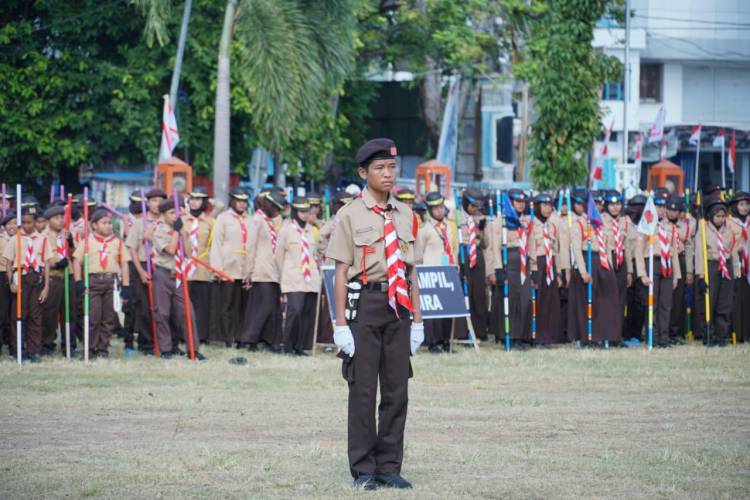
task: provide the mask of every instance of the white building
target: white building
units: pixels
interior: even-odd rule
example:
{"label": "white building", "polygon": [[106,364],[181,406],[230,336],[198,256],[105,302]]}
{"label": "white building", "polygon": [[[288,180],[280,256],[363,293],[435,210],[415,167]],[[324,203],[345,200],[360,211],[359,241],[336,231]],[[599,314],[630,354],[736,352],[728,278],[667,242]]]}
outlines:
{"label": "white building", "polygon": [[[729,150],[729,141],[733,130],[736,137],[736,188],[748,190],[750,186],[750,0],[631,0],[630,56],[624,79],[629,91],[627,118],[631,161],[637,131],[645,132],[654,120],[660,107],[666,107],[666,131],[668,135],[668,157],[685,170],[687,187],[693,188],[695,177],[695,147],[687,142],[691,127],[700,123],[704,126],[701,146],[699,184],[721,183],[721,149],[712,146],[712,139],[721,128],[726,128],[726,155]],[[621,189],[638,183],[635,165],[623,165],[624,98],[625,90],[621,81],[605,85],[602,93],[603,127],[613,127],[604,182],[605,186]],[[614,23],[601,23],[595,32],[594,46],[624,61],[625,30]],[[647,144],[644,140],[643,169],[659,159],[659,144]],[[726,183],[731,186],[731,176],[726,169]]]}

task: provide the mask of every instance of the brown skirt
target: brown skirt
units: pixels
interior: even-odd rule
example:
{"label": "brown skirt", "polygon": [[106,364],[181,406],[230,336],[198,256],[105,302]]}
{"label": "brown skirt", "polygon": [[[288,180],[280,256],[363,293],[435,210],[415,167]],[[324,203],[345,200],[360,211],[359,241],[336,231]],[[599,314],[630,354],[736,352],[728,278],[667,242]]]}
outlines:
{"label": "brown skirt", "polygon": [[539,270],[539,281],[537,290],[536,305],[537,310],[536,321],[537,330],[536,335],[536,342],[539,344],[548,344],[559,343],[563,341],[560,329],[560,298],[555,268],[554,277],[549,285],[547,283],[545,271],[546,267],[546,258],[543,256],[537,256],[537,267]]}
{"label": "brown skirt", "polygon": [[511,340],[525,341],[530,340],[531,320],[532,313],[531,308],[531,277],[530,266],[527,266],[527,277],[523,284],[521,284],[520,266],[521,261],[519,252],[517,248],[512,248],[508,250],[508,264],[507,273],[509,284],[510,333]]}
{"label": "brown skirt", "polygon": [[621,333],[622,323],[622,311],[618,291],[617,279],[613,268],[605,269],[600,266],[598,253],[592,251],[592,270],[593,292],[592,297],[593,319],[592,342],[611,341],[620,341],[622,337]]}

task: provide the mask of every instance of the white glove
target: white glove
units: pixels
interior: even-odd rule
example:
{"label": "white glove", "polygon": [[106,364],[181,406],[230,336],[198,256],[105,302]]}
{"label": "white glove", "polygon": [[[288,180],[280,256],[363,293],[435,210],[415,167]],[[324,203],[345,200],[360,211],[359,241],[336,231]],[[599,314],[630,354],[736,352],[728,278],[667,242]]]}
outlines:
{"label": "white glove", "polygon": [[420,346],[424,341],[424,323],[411,323],[410,339],[411,349],[411,354],[414,355]]}
{"label": "white glove", "polygon": [[355,347],[354,338],[348,325],[341,326],[337,325],[335,328],[333,338],[337,347],[347,355],[351,357],[354,355]]}

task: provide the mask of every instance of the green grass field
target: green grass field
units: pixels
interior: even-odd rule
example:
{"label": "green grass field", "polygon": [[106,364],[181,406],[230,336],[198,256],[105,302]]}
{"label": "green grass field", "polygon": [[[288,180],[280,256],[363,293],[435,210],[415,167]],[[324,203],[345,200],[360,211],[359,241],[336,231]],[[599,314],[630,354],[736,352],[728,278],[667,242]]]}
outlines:
{"label": "green grass field", "polygon": [[507,354],[488,344],[478,356],[470,351],[449,355],[419,354],[413,361],[415,376],[410,385],[410,403],[403,474],[416,485],[413,491],[368,493],[351,489],[346,456],[346,387],[332,353],[304,359],[250,353],[248,366],[234,366],[227,362],[237,351],[206,347],[210,361],[197,365],[185,360],[162,361],[140,356],[125,360],[116,358],[85,363],[58,359],[20,368],[4,355],[0,365],[0,498],[100,497],[113,498],[322,498],[360,496],[419,498],[750,498],[750,346],[708,350],[697,345],[650,352],[644,350],[576,351],[568,347]]}

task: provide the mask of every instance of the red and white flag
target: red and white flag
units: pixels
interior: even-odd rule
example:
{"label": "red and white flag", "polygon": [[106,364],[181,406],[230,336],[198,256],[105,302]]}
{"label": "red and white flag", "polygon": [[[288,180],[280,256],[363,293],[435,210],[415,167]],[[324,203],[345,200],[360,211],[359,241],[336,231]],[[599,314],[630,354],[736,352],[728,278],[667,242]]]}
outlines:
{"label": "red and white flag", "polygon": [[651,126],[648,132],[648,143],[657,142],[662,140],[664,136],[664,128],[666,117],[666,110],[664,106],[661,106],[657,114],[654,122]]}
{"label": "red and white flag", "polygon": [[724,131],[723,127],[714,139],[712,145],[715,147],[723,147],[724,145],[725,129]]}
{"label": "red and white flag", "polygon": [[733,130],[731,139],[730,144],[728,160],[727,164],[730,172],[734,174],[735,170],[736,160],[736,142],[735,131]]}
{"label": "red and white flag", "polygon": [[698,125],[692,128],[690,137],[689,138],[689,143],[693,145],[698,145],[700,142],[701,134],[702,130],[702,126],[703,125],[699,124]]}
{"label": "red and white flag", "polygon": [[643,139],[642,135],[639,131],[636,135],[635,156],[635,164],[640,168],[642,161],[642,151]]}
{"label": "red and white flag", "polygon": [[652,193],[650,193],[646,204],[637,228],[638,232],[647,235],[654,235],[658,222],[658,216]]}
{"label": "red and white flag", "polygon": [[179,142],[180,136],[173,108],[168,95],[164,95],[164,103],[162,125],[162,129],[161,144],[159,156],[159,161],[165,161],[172,158],[172,153]]}
{"label": "red and white flag", "polygon": [[605,129],[605,134],[602,145],[599,152],[599,155],[595,161],[594,167],[591,173],[591,177],[592,181],[601,181],[603,176],[603,163],[608,157],[608,145],[614,125],[614,119],[609,128]]}

